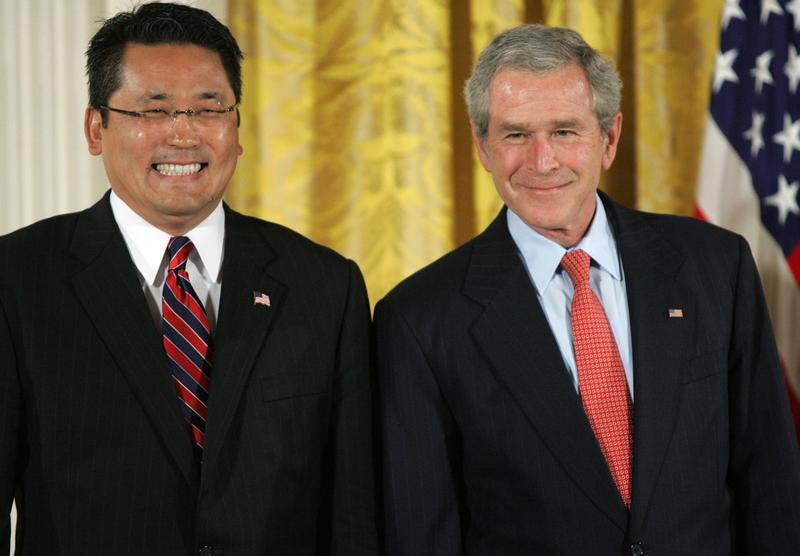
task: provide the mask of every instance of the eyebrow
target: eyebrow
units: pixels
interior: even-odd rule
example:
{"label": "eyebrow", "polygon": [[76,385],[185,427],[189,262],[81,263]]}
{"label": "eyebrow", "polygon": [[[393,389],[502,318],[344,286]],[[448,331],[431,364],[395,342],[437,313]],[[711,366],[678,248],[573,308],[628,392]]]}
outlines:
{"label": "eyebrow", "polygon": [[142,100],[166,100],[169,98],[167,94],[164,93],[148,92],[141,96]]}
{"label": "eyebrow", "polygon": [[[556,120],[548,123],[549,126],[554,129],[580,129],[584,127],[577,119],[565,119],[563,120]],[[513,132],[529,132],[533,129],[526,124],[509,121],[500,122],[499,130],[506,132],[510,131]]]}
{"label": "eyebrow", "polygon": [[[144,93],[141,98],[146,101],[164,101],[170,99],[172,95],[162,92],[157,92],[153,91]],[[201,100],[215,100],[222,103],[222,96],[216,91],[204,91],[195,95],[196,99]]]}
{"label": "eyebrow", "polygon": [[511,131],[515,132],[522,131],[530,131],[530,128],[526,125],[513,122],[505,121],[500,124],[499,128],[502,131]]}
{"label": "eyebrow", "polygon": [[207,92],[203,92],[198,95],[198,98],[203,100],[210,99],[216,100],[220,102],[221,103],[222,102],[222,98],[220,94],[218,92],[214,91],[211,91]]}
{"label": "eyebrow", "polygon": [[557,120],[553,122],[553,127],[557,129],[577,129],[585,127],[578,120],[574,119],[567,119],[565,120]]}

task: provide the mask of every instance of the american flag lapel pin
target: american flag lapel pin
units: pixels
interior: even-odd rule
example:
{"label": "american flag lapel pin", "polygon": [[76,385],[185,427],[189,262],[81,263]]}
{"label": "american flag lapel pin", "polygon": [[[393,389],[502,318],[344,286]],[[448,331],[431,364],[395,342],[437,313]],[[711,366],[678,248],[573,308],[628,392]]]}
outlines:
{"label": "american flag lapel pin", "polygon": [[262,305],[266,307],[271,307],[271,302],[270,298],[268,294],[261,292],[255,291],[253,292],[254,298],[254,305]]}
{"label": "american flag lapel pin", "polygon": [[669,318],[683,318],[684,314],[683,315],[683,310],[679,308],[671,308],[669,309],[668,310],[668,314]]}

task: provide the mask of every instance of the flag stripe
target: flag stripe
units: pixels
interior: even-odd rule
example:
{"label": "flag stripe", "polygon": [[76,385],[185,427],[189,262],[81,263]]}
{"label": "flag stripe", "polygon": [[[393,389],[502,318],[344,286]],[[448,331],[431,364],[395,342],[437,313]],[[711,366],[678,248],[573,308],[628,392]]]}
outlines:
{"label": "flag stripe", "polygon": [[794,277],[796,282],[800,285],[800,246],[798,246],[790,253],[787,259],[788,264]]}

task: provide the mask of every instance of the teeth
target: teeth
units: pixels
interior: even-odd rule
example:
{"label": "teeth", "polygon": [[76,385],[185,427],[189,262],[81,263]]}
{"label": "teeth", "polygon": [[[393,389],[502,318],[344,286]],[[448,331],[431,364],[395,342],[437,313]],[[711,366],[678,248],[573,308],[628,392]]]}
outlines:
{"label": "teeth", "polygon": [[187,164],[183,165],[179,164],[156,164],[155,167],[159,173],[169,176],[180,176],[187,175],[201,171],[201,163],[194,163],[192,164]]}

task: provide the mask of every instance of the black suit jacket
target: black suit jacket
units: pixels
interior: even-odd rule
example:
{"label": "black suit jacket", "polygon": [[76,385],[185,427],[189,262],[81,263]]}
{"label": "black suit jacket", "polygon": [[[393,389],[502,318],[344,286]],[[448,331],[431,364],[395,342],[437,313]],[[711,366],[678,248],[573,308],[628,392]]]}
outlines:
{"label": "black suit jacket", "polygon": [[[194,457],[156,327],[106,197],[85,212],[51,218],[0,239],[0,490],[4,507],[0,535],[8,539],[8,510],[15,492],[19,511],[18,552],[35,555],[174,555],[187,554],[268,555],[372,554],[376,551],[372,470],[368,336],[369,310],[363,279],[355,264],[283,227],[243,216],[226,208],[226,233],[218,323],[213,335],[214,355],[203,466]],[[254,291],[269,294],[272,306],[254,305]]]}
{"label": "black suit jacket", "polygon": [[[504,210],[483,234],[403,282],[376,306],[383,453],[387,554],[408,556],[574,554],[588,555],[785,554],[800,551],[800,459],[790,429],[786,395],[762,291],[748,247],[741,237],[695,220],[630,211],[603,197],[616,238],[625,274],[632,335],[635,399],[632,509],[628,513],[617,492],[517,249],[509,234]],[[670,308],[683,309],[683,318],[669,318]]]}

